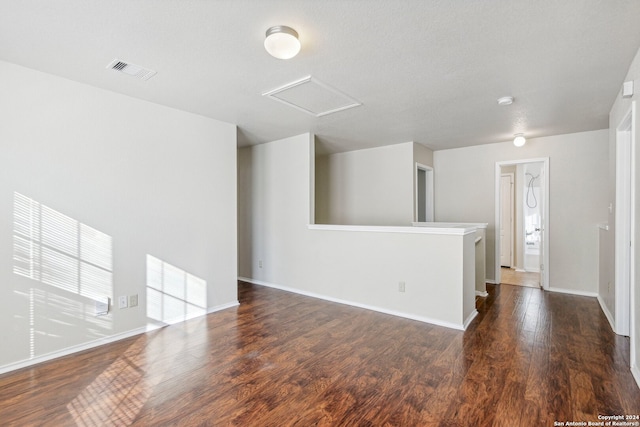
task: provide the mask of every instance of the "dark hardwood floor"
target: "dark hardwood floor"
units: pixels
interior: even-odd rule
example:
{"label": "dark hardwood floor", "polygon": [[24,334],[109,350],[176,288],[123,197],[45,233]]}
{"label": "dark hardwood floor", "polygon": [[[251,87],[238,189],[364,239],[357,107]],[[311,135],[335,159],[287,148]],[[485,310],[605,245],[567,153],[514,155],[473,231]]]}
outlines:
{"label": "dark hardwood floor", "polygon": [[0,376],[0,425],[26,426],[131,426],[228,426],[553,426],[555,421],[598,421],[598,414],[611,415],[640,414],[640,392],[629,371],[629,340],[613,334],[595,299],[507,285],[488,285],[489,297],[478,300],[479,314],[466,333],[258,286],[239,283],[240,306],[98,348]]}

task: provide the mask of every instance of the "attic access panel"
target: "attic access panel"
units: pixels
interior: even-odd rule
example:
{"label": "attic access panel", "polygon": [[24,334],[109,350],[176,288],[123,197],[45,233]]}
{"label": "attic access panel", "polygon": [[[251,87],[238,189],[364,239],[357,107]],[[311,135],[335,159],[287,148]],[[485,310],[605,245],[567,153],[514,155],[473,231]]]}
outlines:
{"label": "attic access panel", "polygon": [[264,93],[262,95],[290,106],[313,116],[319,117],[334,113],[362,105],[361,103],[337,90],[325,84],[310,76],[301,79]]}

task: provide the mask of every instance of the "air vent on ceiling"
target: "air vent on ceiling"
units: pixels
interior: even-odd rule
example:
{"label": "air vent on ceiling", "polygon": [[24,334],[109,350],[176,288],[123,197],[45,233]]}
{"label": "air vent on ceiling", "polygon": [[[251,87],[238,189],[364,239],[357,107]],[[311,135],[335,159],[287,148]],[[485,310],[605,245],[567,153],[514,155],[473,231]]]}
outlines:
{"label": "air vent on ceiling", "polygon": [[361,103],[337,90],[325,84],[310,76],[301,79],[264,93],[262,95],[283,103],[313,116],[319,117],[334,113],[362,105]]}
{"label": "air vent on ceiling", "polygon": [[156,71],[144,68],[140,66],[122,61],[118,59],[114,59],[106,68],[121,72],[126,74],[132,76],[139,78],[146,81],[155,75]]}

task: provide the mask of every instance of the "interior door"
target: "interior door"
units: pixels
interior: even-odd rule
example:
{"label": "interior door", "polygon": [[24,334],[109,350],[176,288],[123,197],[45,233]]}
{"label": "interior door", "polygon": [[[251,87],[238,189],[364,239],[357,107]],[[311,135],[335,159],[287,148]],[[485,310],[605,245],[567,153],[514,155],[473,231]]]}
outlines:
{"label": "interior door", "polygon": [[513,242],[512,238],[513,226],[513,174],[506,174],[501,176],[500,187],[500,207],[501,211],[500,220],[500,252],[501,266],[507,267],[511,267],[513,250],[512,246]]}

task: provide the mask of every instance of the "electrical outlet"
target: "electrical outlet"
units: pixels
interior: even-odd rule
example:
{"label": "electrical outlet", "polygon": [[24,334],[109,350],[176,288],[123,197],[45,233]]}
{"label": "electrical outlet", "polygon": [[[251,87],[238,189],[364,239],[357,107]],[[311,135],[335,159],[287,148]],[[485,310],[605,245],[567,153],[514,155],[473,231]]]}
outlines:
{"label": "electrical outlet", "polygon": [[118,305],[119,309],[127,308],[128,306],[127,296],[120,296],[118,299]]}
{"label": "electrical outlet", "polygon": [[398,291],[404,293],[405,291],[405,283],[404,281],[400,281],[398,285]]}
{"label": "electrical outlet", "polygon": [[263,268],[263,264],[262,260],[259,260],[259,268]]}
{"label": "electrical outlet", "polygon": [[134,294],[134,295],[129,296],[129,307],[136,307],[138,304],[138,294]]}
{"label": "electrical outlet", "polygon": [[104,299],[106,300],[95,300],[95,312],[96,316],[102,316],[108,314],[109,308],[109,298]]}

